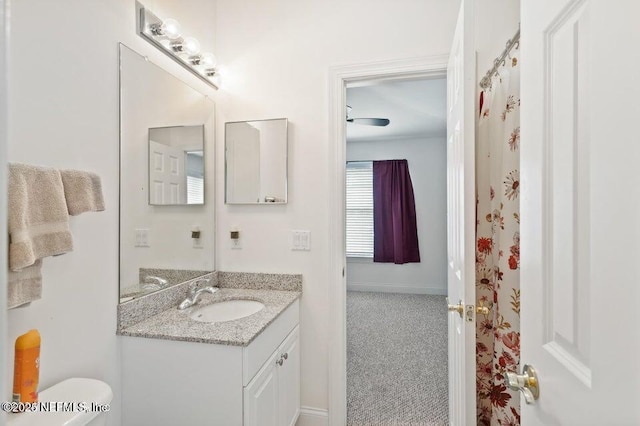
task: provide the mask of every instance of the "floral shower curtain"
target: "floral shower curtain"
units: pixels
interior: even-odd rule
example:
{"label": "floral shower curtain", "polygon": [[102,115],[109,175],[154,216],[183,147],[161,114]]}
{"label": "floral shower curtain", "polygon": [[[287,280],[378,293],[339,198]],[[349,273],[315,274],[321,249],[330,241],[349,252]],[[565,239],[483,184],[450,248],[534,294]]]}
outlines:
{"label": "floral shower curtain", "polygon": [[491,308],[488,315],[478,315],[476,335],[478,425],[520,425],[520,397],[518,392],[507,388],[504,378],[504,372],[518,370],[520,358],[520,302],[519,263],[520,259],[519,208],[520,81],[517,50],[513,50],[492,81],[492,86],[481,94],[478,131],[476,143],[477,226],[476,239],[476,289],[477,305],[483,304]]}

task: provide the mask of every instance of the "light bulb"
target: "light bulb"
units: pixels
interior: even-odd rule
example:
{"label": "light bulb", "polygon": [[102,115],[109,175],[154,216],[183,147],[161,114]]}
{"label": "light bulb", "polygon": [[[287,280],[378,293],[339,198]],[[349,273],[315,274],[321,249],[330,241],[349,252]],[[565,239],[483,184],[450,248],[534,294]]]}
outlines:
{"label": "light bulb", "polygon": [[161,28],[162,32],[162,35],[166,36],[169,39],[174,40],[180,37],[182,32],[181,27],[178,21],[170,18],[163,21]]}
{"label": "light bulb", "polygon": [[183,40],[182,46],[183,52],[191,56],[192,55],[196,55],[199,53],[200,49],[200,44],[197,39],[196,39],[192,37],[188,37]]}
{"label": "light bulb", "polygon": [[198,64],[203,65],[209,67],[213,67],[217,64],[217,60],[214,54],[210,53],[206,52],[208,53],[203,53],[200,57],[200,63]]}

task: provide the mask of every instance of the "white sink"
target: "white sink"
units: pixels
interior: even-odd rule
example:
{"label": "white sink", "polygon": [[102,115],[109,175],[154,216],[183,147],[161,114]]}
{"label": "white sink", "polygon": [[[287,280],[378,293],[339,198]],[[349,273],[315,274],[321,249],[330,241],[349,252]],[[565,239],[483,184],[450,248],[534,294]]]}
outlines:
{"label": "white sink", "polygon": [[229,321],[249,316],[262,310],[265,306],[263,303],[252,300],[231,300],[211,304],[197,309],[190,314],[190,318],[196,321],[209,323]]}

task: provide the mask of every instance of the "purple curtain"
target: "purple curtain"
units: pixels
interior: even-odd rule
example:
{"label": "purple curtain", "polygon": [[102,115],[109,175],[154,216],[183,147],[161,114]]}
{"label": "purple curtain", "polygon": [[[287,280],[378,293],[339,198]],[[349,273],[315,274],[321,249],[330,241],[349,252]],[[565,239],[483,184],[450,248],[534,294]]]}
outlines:
{"label": "purple curtain", "polygon": [[373,161],[373,199],[374,221],[374,262],[381,262],[401,264],[412,262],[420,262],[414,195],[407,160]]}

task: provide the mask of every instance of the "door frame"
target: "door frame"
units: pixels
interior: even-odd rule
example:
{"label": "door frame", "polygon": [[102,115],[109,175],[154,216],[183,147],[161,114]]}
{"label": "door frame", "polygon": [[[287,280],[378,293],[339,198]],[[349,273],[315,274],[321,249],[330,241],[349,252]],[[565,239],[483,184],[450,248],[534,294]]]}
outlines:
{"label": "door frame", "polygon": [[[6,170],[7,158],[8,133],[7,129],[8,119],[8,79],[7,74],[8,64],[9,28],[9,0],[0,0],[0,162],[4,170],[0,174],[0,258],[7,259],[7,213],[8,209],[7,200],[7,174]],[[0,347],[5,348],[9,347],[8,342],[7,284],[7,270],[0,267]],[[0,383],[7,383],[8,374],[7,367],[8,351],[4,350],[0,352]],[[0,412],[0,424],[4,424],[6,417],[5,412]]]}
{"label": "door frame", "polygon": [[346,284],[345,209],[346,118],[346,84],[352,85],[360,83],[364,84],[376,81],[394,80],[447,76],[448,54],[388,61],[354,64],[330,68],[328,77],[329,101],[329,148],[328,153],[329,205],[329,260],[328,264],[329,302],[328,391],[329,425],[340,426],[346,424],[347,407],[346,390]]}

